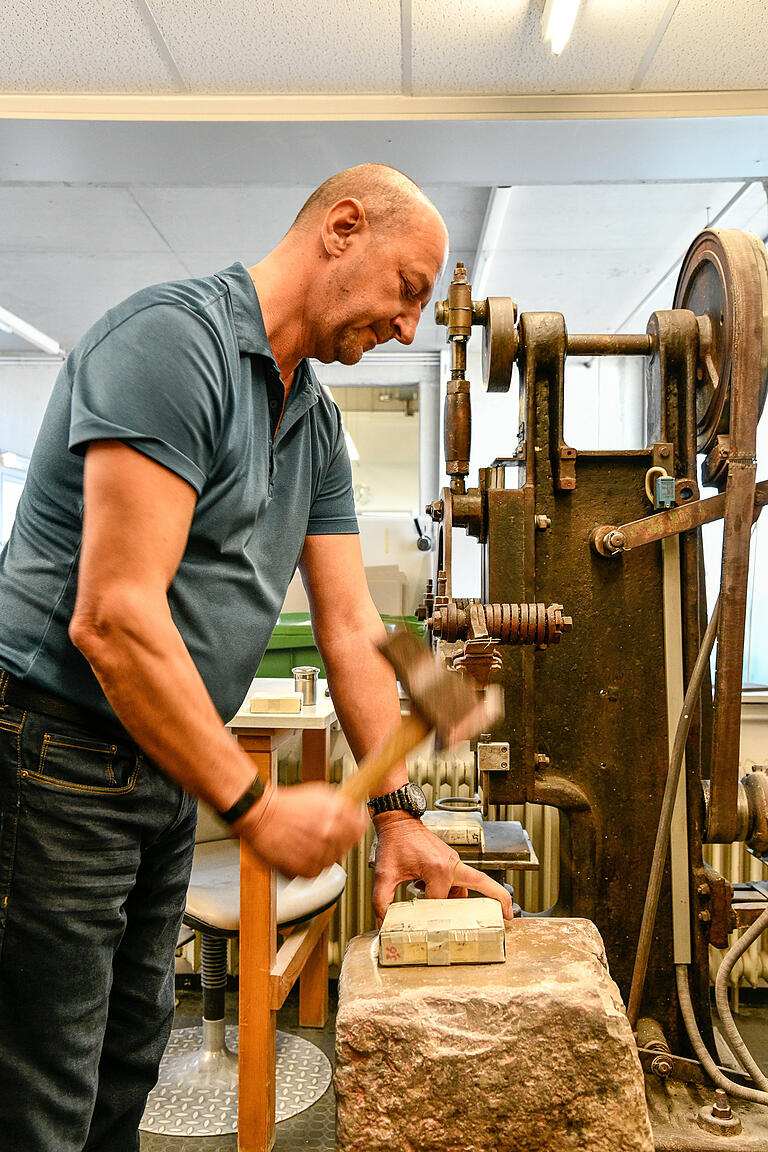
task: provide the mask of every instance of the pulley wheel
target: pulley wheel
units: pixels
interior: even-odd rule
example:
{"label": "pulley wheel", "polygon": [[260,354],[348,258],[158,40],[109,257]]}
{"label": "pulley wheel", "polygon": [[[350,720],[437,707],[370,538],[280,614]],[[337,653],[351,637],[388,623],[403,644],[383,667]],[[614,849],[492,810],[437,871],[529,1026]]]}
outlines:
{"label": "pulley wheel", "polygon": [[763,406],[768,386],[768,258],[765,247],[755,234],[738,230],[705,230],[696,237],[686,255],[678,278],[673,307],[692,311],[698,319],[700,332],[700,349],[696,398],[697,452],[706,453],[714,446],[718,435],[727,435],[730,425],[730,385],[734,349],[743,341],[759,341],[760,384],[759,411]]}
{"label": "pulley wheel", "polygon": [[510,387],[513,366],[517,348],[517,335],[515,327],[517,309],[515,304],[510,298],[489,297],[486,302],[486,317],[484,326],[482,348],[482,369],[484,386],[488,392],[507,392]]}

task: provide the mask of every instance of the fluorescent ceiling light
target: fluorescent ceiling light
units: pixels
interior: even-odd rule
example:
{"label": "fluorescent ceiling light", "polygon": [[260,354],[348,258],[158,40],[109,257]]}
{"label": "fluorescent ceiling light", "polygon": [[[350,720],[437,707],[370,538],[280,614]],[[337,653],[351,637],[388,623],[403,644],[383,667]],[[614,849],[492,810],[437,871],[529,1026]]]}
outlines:
{"label": "fluorescent ceiling light", "polygon": [[52,356],[63,357],[65,353],[58,342],[11,312],[0,306],[0,324],[3,330],[17,335],[29,343]]}
{"label": "fluorescent ceiling light", "polygon": [[14,452],[10,451],[0,451],[0,466],[16,470],[25,471],[28,467],[29,459],[21,456]]}
{"label": "fluorescent ceiling light", "polygon": [[565,46],[571,34],[577,13],[580,0],[546,0],[542,18],[542,29],[544,41],[549,42],[552,51],[555,55],[559,55]]}

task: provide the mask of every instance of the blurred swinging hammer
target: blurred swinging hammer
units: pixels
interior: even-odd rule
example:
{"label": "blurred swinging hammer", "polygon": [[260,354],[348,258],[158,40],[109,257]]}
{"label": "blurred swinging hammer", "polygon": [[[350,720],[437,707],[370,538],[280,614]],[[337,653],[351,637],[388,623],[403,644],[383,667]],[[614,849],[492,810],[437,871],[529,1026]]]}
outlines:
{"label": "blurred swinging hammer", "polygon": [[444,746],[468,738],[491,725],[503,713],[503,693],[499,685],[491,685],[480,697],[460,673],[451,671],[434,658],[429,649],[410,632],[403,630],[390,635],[378,648],[392,665],[398,678],[411,699],[411,713],[385,742],[362,759],[358,771],[341,785],[340,792],[353,801],[364,803],[375,791],[388,772],[434,730]]}

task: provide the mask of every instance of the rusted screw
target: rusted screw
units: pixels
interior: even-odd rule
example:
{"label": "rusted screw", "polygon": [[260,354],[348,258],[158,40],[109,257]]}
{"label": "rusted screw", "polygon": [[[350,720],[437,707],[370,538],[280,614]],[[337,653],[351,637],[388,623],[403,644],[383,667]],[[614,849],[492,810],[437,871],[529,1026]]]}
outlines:
{"label": "rusted screw", "polygon": [[544,514],[537,514],[535,517],[535,525],[538,530],[545,530],[551,527],[552,522],[550,517]]}
{"label": "rusted screw", "polygon": [[731,1119],[732,1112],[727,1094],[723,1089],[719,1088],[715,1090],[715,1097],[712,1108],[712,1114],[720,1119]]}
{"label": "rusted screw", "polygon": [[550,757],[547,755],[542,753],[538,753],[535,758],[535,767],[540,769],[548,766],[551,762]]}
{"label": "rusted screw", "polygon": [[670,448],[666,445],[662,445],[659,449],[659,456],[665,459],[669,456],[670,452]]}
{"label": "rusted screw", "polygon": [[708,909],[704,909],[698,912],[698,917],[699,921],[706,923],[711,921],[711,914]]}
{"label": "rusted screw", "polygon": [[620,531],[612,531],[607,538],[606,543],[609,549],[615,551],[619,551],[624,548],[626,542],[626,538],[624,533]]}
{"label": "rusted screw", "polygon": [[698,885],[696,890],[698,895],[703,898],[708,898],[710,895],[710,888],[708,884],[703,882]]}

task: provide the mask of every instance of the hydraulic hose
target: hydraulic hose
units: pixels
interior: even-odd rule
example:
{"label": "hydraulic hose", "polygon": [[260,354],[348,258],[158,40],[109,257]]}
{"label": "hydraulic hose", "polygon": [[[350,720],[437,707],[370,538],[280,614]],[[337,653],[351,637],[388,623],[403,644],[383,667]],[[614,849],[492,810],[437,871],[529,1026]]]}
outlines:
{"label": "hydraulic hose", "polygon": [[760,916],[734,944],[725,955],[719,968],[715,984],[716,1005],[727,1041],[743,1067],[751,1076],[760,1089],[768,1094],[768,1079],[755,1061],[744,1042],[733,1019],[728,1002],[727,988],[728,978],[735,963],[749,947],[768,927],[768,908]]}
{"label": "hydraulic hose", "polygon": [[645,980],[668,848],[674,806],[685,746],[692,718],[716,636],[721,597],[717,598],[692,673],[675,733],[660,814],[631,985],[627,1012],[632,1029],[636,1027]]}
{"label": "hydraulic hose", "polygon": [[[704,1044],[696,1022],[689,990],[687,965],[675,965],[678,996],[681,1012],[688,1036],[695,1053],[702,1066],[715,1085],[733,1097],[768,1106],[768,1092],[748,1088],[733,1081],[726,1077],[711,1057]],[[759,919],[753,927],[760,923]],[[763,913],[762,920],[767,914]]]}

